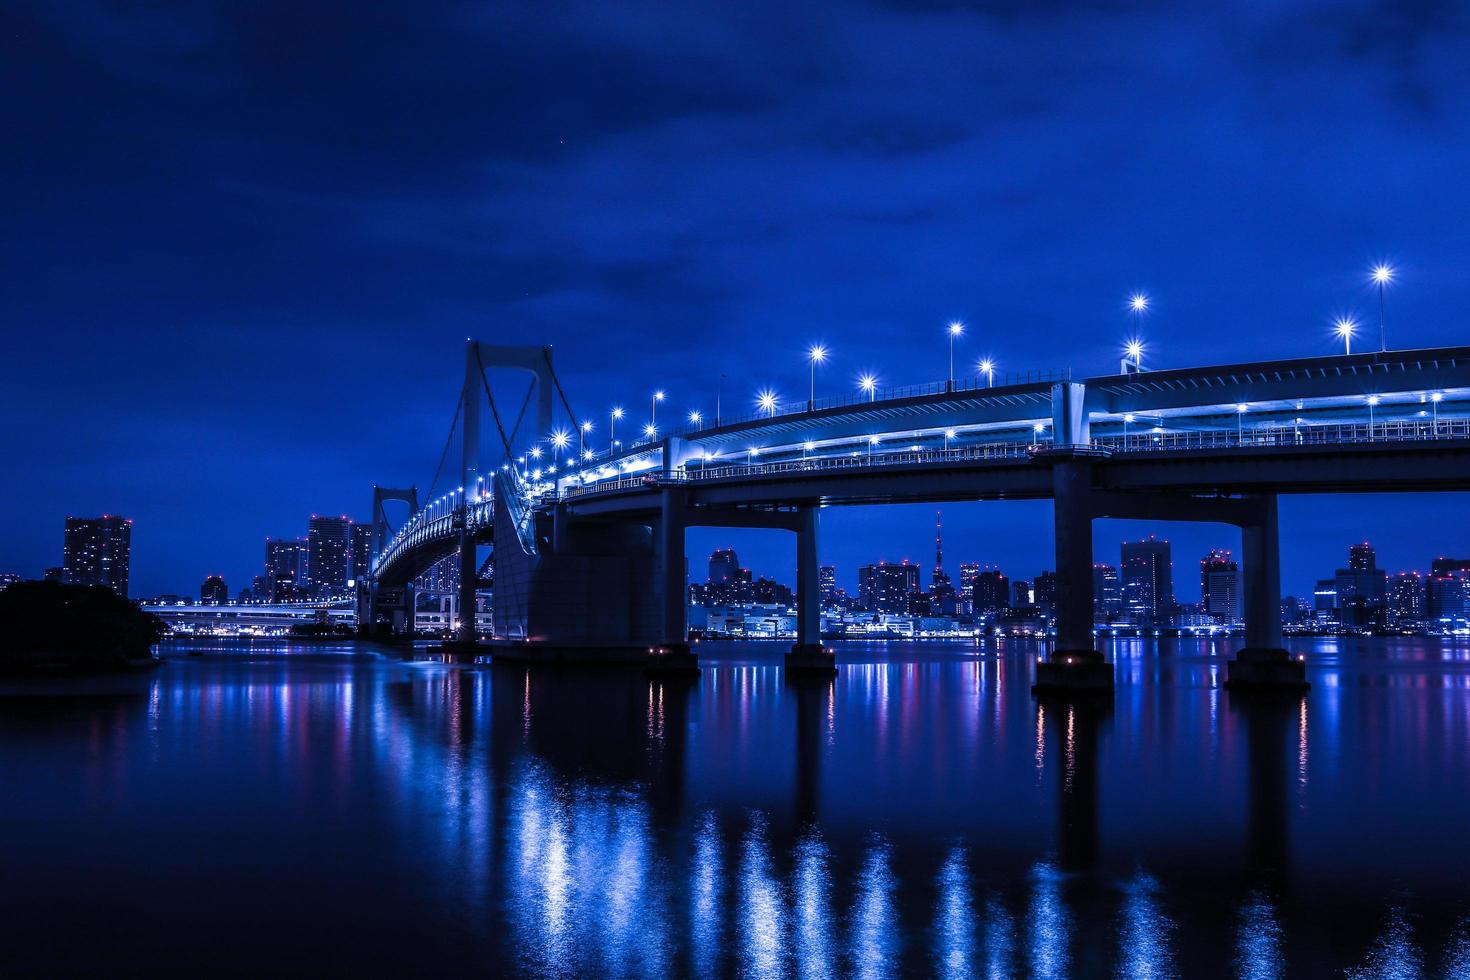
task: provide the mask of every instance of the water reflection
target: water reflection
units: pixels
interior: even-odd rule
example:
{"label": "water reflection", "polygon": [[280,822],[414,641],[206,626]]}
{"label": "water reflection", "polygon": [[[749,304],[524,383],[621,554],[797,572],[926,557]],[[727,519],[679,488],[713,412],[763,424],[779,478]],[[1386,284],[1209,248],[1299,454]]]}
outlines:
{"label": "water reflection", "polygon": [[[0,691],[0,746],[8,789],[0,801],[1,931],[29,941],[0,944],[0,973],[101,972],[132,951],[171,948],[178,972],[209,973],[223,952],[241,972],[268,972],[283,942],[301,971],[516,972],[544,975],[981,976],[1449,975],[1470,965],[1460,915],[1470,847],[1462,842],[1470,780],[1470,660],[1403,647],[1330,644],[1322,653],[1326,683],[1303,699],[1239,698],[1211,684],[1222,655],[1217,646],[1151,648],[1130,643],[1114,701],[1037,704],[1028,691],[1030,650],[914,649],[907,663],[868,658],[831,683],[792,686],[759,647],[685,685],[619,676],[406,664],[351,652],[242,650],[180,661],[140,683]],[[159,908],[121,936],[74,896],[93,889],[118,902]],[[104,937],[95,945],[70,942],[76,928]]]}

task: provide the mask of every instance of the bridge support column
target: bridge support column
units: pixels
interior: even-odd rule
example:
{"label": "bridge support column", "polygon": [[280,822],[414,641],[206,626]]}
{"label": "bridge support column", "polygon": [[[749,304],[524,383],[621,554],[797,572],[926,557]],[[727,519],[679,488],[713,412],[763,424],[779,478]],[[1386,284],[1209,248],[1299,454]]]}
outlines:
{"label": "bridge support column", "polygon": [[1242,525],[1243,590],[1246,645],[1227,666],[1226,687],[1233,689],[1269,688],[1301,691],[1308,688],[1304,662],[1292,659],[1284,647],[1280,622],[1279,528],[1277,498],[1274,493],[1260,496],[1257,519]]}
{"label": "bridge support column", "polygon": [[1093,637],[1092,536],[1093,507],[1090,464],[1085,458],[1058,459],[1053,466],[1054,522],[1057,584],[1056,615],[1057,640],[1052,654],[1037,664],[1033,692],[1037,695],[1077,692],[1110,692],[1113,685],[1113,668],[1096,649]]}
{"label": "bridge support column", "polygon": [[661,674],[684,674],[698,672],[697,659],[690,650],[687,640],[687,575],[685,541],[687,518],[683,489],[665,488],[661,493],[660,512],[656,535],[656,587],[659,597],[659,617],[661,642],[650,648],[647,668],[649,672]]}
{"label": "bridge support column", "polygon": [[476,644],[478,640],[476,613],[477,605],[477,583],[478,567],[476,545],[472,535],[466,527],[460,531],[459,550],[459,580],[457,597],[458,627],[455,634],[457,645]]}
{"label": "bridge support column", "polygon": [[820,631],[821,596],[818,557],[818,510],[814,505],[800,508],[797,532],[797,641],[785,658],[786,671],[792,675],[831,677],[837,674],[833,653],[822,646]]}

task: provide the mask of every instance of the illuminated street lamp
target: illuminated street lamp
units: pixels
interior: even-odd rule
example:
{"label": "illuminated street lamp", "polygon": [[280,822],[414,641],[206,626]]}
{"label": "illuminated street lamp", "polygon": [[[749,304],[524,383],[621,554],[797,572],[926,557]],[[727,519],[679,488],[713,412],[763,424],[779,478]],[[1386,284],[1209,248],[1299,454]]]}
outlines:
{"label": "illuminated street lamp", "polygon": [[657,390],[652,394],[651,407],[651,415],[650,424],[656,427],[656,414],[657,404],[666,398],[664,390]]}
{"label": "illuminated street lamp", "polygon": [[824,363],[828,355],[827,349],[821,344],[813,344],[808,351],[808,357],[810,364],[810,389],[808,411],[814,410],[815,394],[815,370],[818,364]]}
{"label": "illuminated street lamp", "polygon": [[1126,413],[1123,417],[1123,424],[1124,444],[1126,449],[1128,434],[1128,425],[1135,421],[1135,416],[1131,413]]}
{"label": "illuminated street lamp", "polygon": [[1386,352],[1386,337],[1384,311],[1385,305],[1385,290],[1388,283],[1392,282],[1394,275],[1394,271],[1392,267],[1386,264],[1380,263],[1372,271],[1372,280],[1378,287],[1380,302],[1380,330],[1381,350]]}
{"label": "illuminated street lamp", "polygon": [[615,425],[616,421],[622,419],[624,415],[624,410],[620,407],[614,407],[610,413],[609,440],[609,459],[613,456],[615,451],[615,447],[619,444],[615,438]]}
{"label": "illuminated street lamp", "polygon": [[643,434],[651,440],[655,438],[657,434],[656,426],[652,423],[644,425]]}
{"label": "illuminated street lamp", "polygon": [[952,429],[946,429],[944,433],[944,447],[946,451],[950,448],[950,442],[956,435],[956,430]]}
{"label": "illuminated street lamp", "polygon": [[1369,440],[1372,442],[1375,417],[1375,409],[1380,401],[1380,396],[1375,394],[1367,396],[1366,400],[1369,410],[1369,431],[1368,429]]}
{"label": "illuminated street lamp", "polygon": [[868,445],[868,457],[871,461],[874,449],[879,443],[880,439],[879,435],[875,434],[869,436]]}
{"label": "illuminated street lamp", "polygon": [[858,379],[860,391],[869,394],[870,398],[870,402],[875,401],[876,395],[876,387],[877,379],[872,373],[863,373]]}
{"label": "illuminated street lamp", "polygon": [[777,405],[777,398],[775,393],[769,389],[764,389],[758,393],[758,404],[760,409],[767,412],[769,417],[774,417]]}
{"label": "illuminated street lamp", "polygon": [[1343,317],[1338,319],[1335,323],[1334,329],[1337,336],[1343,339],[1345,346],[1345,355],[1350,355],[1351,340],[1356,330],[1357,324],[1350,318]]}
{"label": "illuminated street lamp", "polygon": [[697,429],[702,427],[702,414],[696,410],[690,412],[688,416],[689,422],[694,425]]}
{"label": "illuminated street lamp", "polygon": [[980,361],[979,366],[979,372],[987,376],[987,387],[993,387],[994,379],[994,370],[995,366],[992,359],[987,358]]}
{"label": "illuminated street lamp", "polygon": [[949,348],[949,366],[947,390],[952,390],[954,386],[954,345],[955,339],[963,334],[964,326],[961,321],[953,321],[948,326]]}
{"label": "illuminated street lamp", "polygon": [[815,443],[809,440],[803,443],[803,459],[806,459],[808,453],[815,449]]}
{"label": "illuminated street lamp", "polygon": [[1443,394],[1439,392],[1435,392],[1430,395],[1430,399],[1432,407],[1434,432],[1437,437],[1438,430],[1438,406],[1443,398]]}
{"label": "illuminated street lamp", "polygon": [[1243,419],[1244,414],[1248,411],[1248,407],[1245,403],[1236,404],[1237,424],[1237,440],[1238,444],[1242,443]]}
{"label": "illuminated street lamp", "polygon": [[1142,340],[1136,337],[1125,342],[1125,357],[1130,360],[1136,370],[1141,370],[1141,357],[1144,347]]}

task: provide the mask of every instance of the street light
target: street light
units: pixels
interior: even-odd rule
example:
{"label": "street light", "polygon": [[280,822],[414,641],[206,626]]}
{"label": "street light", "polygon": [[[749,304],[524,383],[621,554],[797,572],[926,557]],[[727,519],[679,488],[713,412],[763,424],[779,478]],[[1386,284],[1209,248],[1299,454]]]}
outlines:
{"label": "street light", "polygon": [[814,344],[809,348],[808,356],[810,364],[810,389],[808,411],[814,410],[815,394],[815,370],[817,365],[825,362],[828,352],[823,344]]}
{"label": "street light", "polygon": [[558,429],[553,431],[552,438],[553,452],[553,465],[559,461],[559,457],[560,451],[568,446],[570,437],[570,433],[564,429]]}
{"label": "street light", "polygon": [[1369,428],[1368,433],[1370,442],[1373,440],[1373,436],[1375,409],[1380,401],[1380,396],[1376,395],[1368,395],[1366,400],[1369,410]]}
{"label": "street light", "polygon": [[1386,285],[1393,281],[1394,271],[1392,267],[1386,264],[1380,263],[1372,271],[1372,280],[1378,287],[1380,302],[1380,330],[1381,350],[1386,352],[1386,337],[1384,311]]}
{"label": "street light", "polygon": [[1345,355],[1350,355],[1350,350],[1351,340],[1356,330],[1357,325],[1351,318],[1341,317],[1335,323],[1335,332],[1337,336],[1343,339],[1345,346]]}
{"label": "street light", "polygon": [[1135,416],[1131,413],[1126,413],[1123,417],[1123,424],[1124,444],[1125,450],[1127,445],[1128,431],[1129,424],[1135,421]]}
{"label": "street light", "polygon": [[879,444],[880,436],[875,434],[869,436],[868,445],[868,457],[871,461],[874,447]]}
{"label": "street light", "polygon": [[944,447],[946,451],[948,451],[950,442],[956,435],[956,430],[952,429],[946,429],[944,433]]}
{"label": "street light", "polygon": [[758,393],[758,404],[760,409],[768,412],[768,417],[774,417],[777,405],[777,398],[775,393],[769,389],[764,389]]}
{"label": "street light", "polygon": [[872,373],[863,373],[858,380],[861,392],[869,394],[871,403],[876,397],[876,387],[877,379]]}
{"label": "street light", "polygon": [[807,459],[807,454],[815,448],[815,443],[809,440],[803,443],[803,459]]}
{"label": "street light", "polygon": [[1248,407],[1245,403],[1236,404],[1237,424],[1237,440],[1238,444],[1242,444],[1243,415],[1248,411]]}
{"label": "street light", "polygon": [[1439,392],[1434,392],[1430,396],[1432,406],[1434,433],[1437,437],[1438,427],[1438,406],[1443,398],[1443,394]]}
{"label": "street light", "polygon": [[1141,370],[1141,357],[1144,347],[1142,340],[1136,337],[1125,342],[1125,352],[1126,358],[1131,359],[1135,369]]}
{"label": "street light", "polygon": [[624,410],[620,407],[615,407],[610,411],[609,444],[609,458],[611,459],[615,451],[615,447],[619,444],[615,438],[615,422],[623,418],[624,414]]}
{"label": "street light", "polygon": [[979,372],[987,376],[987,387],[993,387],[994,375],[994,363],[992,359],[987,358],[980,361],[979,366]]}
{"label": "street light", "polygon": [[698,428],[701,428],[702,418],[702,414],[696,410],[690,412],[688,416],[689,421]]}
{"label": "street light", "polygon": [[644,435],[650,439],[656,438],[657,432],[656,426],[653,423],[645,424],[643,431]]}
{"label": "street light", "polygon": [[963,334],[964,326],[961,321],[953,321],[948,326],[949,348],[949,366],[947,390],[952,390],[954,386],[954,345],[955,339]]}
{"label": "street light", "polygon": [[656,414],[657,404],[666,398],[664,390],[656,390],[653,394],[651,404],[651,417],[650,424],[656,427]]}

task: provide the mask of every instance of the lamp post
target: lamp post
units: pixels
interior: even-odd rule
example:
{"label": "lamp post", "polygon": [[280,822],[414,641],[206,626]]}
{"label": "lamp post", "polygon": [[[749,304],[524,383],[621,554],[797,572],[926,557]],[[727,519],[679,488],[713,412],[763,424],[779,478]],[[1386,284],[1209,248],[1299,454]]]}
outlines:
{"label": "lamp post", "polygon": [[768,417],[774,417],[777,405],[777,399],[775,393],[767,388],[758,393],[758,404],[761,410],[768,412]]}
{"label": "lamp post", "polygon": [[1438,431],[1438,406],[1444,396],[1439,392],[1435,392],[1430,395],[1430,399],[1432,407],[1434,435],[1437,437]]}
{"label": "lamp post", "polygon": [[1237,425],[1237,445],[1243,445],[1243,416],[1248,410],[1248,405],[1241,403],[1236,405]]}
{"label": "lamp post", "polygon": [[803,460],[806,460],[809,452],[815,448],[814,443],[809,440],[803,442]]}
{"label": "lamp post", "polygon": [[1124,450],[1126,450],[1128,441],[1128,426],[1136,419],[1132,413],[1126,413],[1123,417]]}
{"label": "lamp post", "polygon": [[652,394],[651,405],[651,415],[650,424],[656,428],[656,416],[657,404],[666,398],[664,390],[657,390]]}
{"label": "lamp post", "polygon": [[1144,348],[1140,339],[1135,338],[1125,342],[1125,355],[1127,359],[1131,359],[1135,370],[1141,370],[1141,355]]}
{"label": "lamp post", "polygon": [[956,338],[964,333],[964,324],[959,321],[953,321],[948,326],[949,348],[949,367],[947,379],[947,390],[954,390],[954,343]]}
{"label": "lamp post", "polygon": [[698,429],[702,428],[702,414],[698,410],[694,411],[691,411],[688,416],[689,422],[695,426]]}
{"label": "lamp post", "polygon": [[593,430],[593,423],[589,420],[585,420],[580,427],[579,444],[579,448],[585,451],[587,447],[587,438]]}
{"label": "lamp post", "polygon": [[989,358],[985,358],[979,362],[979,371],[987,377],[987,387],[994,387],[994,372],[995,366],[993,360]]}
{"label": "lamp post", "polygon": [[815,370],[818,364],[824,363],[829,353],[823,344],[813,344],[808,351],[808,357],[810,364],[810,385],[808,411],[814,410],[815,398]]}
{"label": "lamp post", "polygon": [[875,434],[870,436],[868,442],[868,458],[870,462],[873,455],[874,448],[879,442],[881,438]]}
{"label": "lamp post", "polygon": [[1385,306],[1385,293],[1386,285],[1392,281],[1395,272],[1390,265],[1380,263],[1373,268],[1372,275],[1373,281],[1378,287],[1380,302],[1380,331],[1381,351],[1386,351]]}
{"label": "lamp post", "polygon": [[956,435],[956,430],[952,429],[946,429],[944,433],[944,448],[947,453],[950,447],[950,442]]}
{"label": "lamp post", "polygon": [[1380,396],[1376,395],[1369,395],[1366,400],[1369,411],[1369,426],[1368,431],[1369,441],[1373,441],[1374,437],[1375,407],[1380,403]]}
{"label": "lamp post", "polygon": [[657,428],[652,422],[644,426],[643,433],[646,438],[651,441],[655,439],[657,435]]}
{"label": "lamp post", "polygon": [[876,400],[876,377],[870,373],[864,373],[858,378],[860,391],[869,394],[870,398],[870,403]]}
{"label": "lamp post", "polygon": [[615,422],[624,417],[624,410],[620,407],[614,407],[610,413],[609,442],[609,460],[613,457],[618,442],[615,438]]}
{"label": "lamp post", "polygon": [[1338,319],[1335,323],[1335,332],[1337,336],[1343,339],[1345,346],[1345,355],[1350,355],[1351,340],[1356,330],[1356,323],[1350,318],[1343,317]]}

